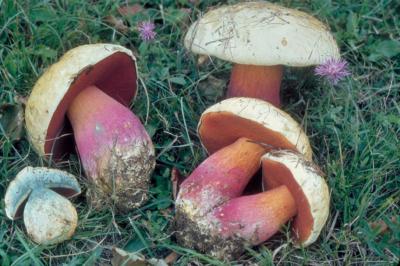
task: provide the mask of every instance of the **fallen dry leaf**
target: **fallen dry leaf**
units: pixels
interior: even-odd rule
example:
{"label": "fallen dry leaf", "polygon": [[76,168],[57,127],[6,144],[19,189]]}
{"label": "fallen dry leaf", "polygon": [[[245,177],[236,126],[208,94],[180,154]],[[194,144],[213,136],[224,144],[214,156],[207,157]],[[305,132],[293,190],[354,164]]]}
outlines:
{"label": "fallen dry leaf", "polygon": [[133,4],[135,5],[130,5],[119,7],[118,10],[119,13],[124,16],[134,15],[144,10],[142,6],[138,4]]}
{"label": "fallen dry leaf", "polygon": [[200,55],[198,56],[197,65],[200,66],[201,66],[209,62],[210,61],[210,57],[206,55]]}
{"label": "fallen dry leaf", "polygon": [[227,81],[224,79],[217,78],[213,75],[209,75],[207,78],[199,82],[198,87],[198,89],[202,91],[203,95],[209,100],[217,100],[221,98],[224,94],[226,86]]}
{"label": "fallen dry leaf", "polygon": [[113,257],[111,260],[111,264],[114,266],[118,266],[122,265],[127,266],[168,266],[168,265],[164,260],[160,259],[150,258],[152,259],[145,259],[145,258],[142,254],[138,253],[133,253],[127,252],[119,248],[115,247],[113,247],[112,251]]}
{"label": "fallen dry leaf", "polygon": [[20,140],[23,134],[24,118],[24,114],[22,105],[18,103],[19,104],[4,104],[0,106],[0,123],[1,127],[0,134],[5,134],[8,139],[12,142]]}
{"label": "fallen dry leaf", "polygon": [[165,257],[164,261],[169,265],[173,265],[179,257],[180,255],[175,252],[170,253],[167,257]]}
{"label": "fallen dry leaf", "polygon": [[114,16],[110,15],[105,18],[105,20],[108,24],[112,26],[119,31],[123,33],[124,33],[128,32],[129,28],[124,22],[121,18],[117,18]]}
{"label": "fallen dry leaf", "polygon": [[[379,221],[369,223],[370,227],[374,230],[378,230],[378,234],[382,234],[386,233],[389,229],[389,227],[384,220],[377,220]],[[393,217],[389,220],[393,223],[396,223],[396,217]]]}
{"label": "fallen dry leaf", "polygon": [[171,171],[171,175],[172,189],[174,201],[176,199],[178,191],[179,191],[179,187],[183,181],[184,179],[180,172],[177,168],[173,167]]}

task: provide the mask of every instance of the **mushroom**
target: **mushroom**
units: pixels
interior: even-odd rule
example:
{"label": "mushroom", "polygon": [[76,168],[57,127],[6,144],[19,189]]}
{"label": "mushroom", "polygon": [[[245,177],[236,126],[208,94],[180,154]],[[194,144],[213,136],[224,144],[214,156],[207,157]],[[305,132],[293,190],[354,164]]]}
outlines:
{"label": "mushroom", "polygon": [[211,154],[220,149],[234,142],[241,137],[245,137],[268,146],[268,149],[274,148],[287,149],[297,151],[303,154],[310,162],[312,158],[312,150],[308,138],[299,125],[289,114],[275,107],[271,104],[262,100],[243,97],[237,97],[224,100],[210,107],[204,111],[199,121],[198,130],[199,137],[204,148]]}
{"label": "mushroom", "polygon": [[[234,174],[239,170],[233,168],[226,172],[224,176],[217,176],[207,183],[203,181],[209,179],[215,173],[203,172],[206,177],[200,177],[201,183],[191,177],[190,186],[183,184],[183,197],[187,202],[189,198],[190,205],[186,202],[182,209],[177,212],[178,224],[183,232],[178,233],[178,240],[185,245],[210,254],[219,258],[233,258],[239,256],[246,246],[259,244],[267,240],[292,218],[294,219],[292,226],[296,245],[305,247],[315,242],[326,222],[329,212],[329,193],[327,185],[318,167],[296,152],[285,150],[276,150],[262,156],[263,179],[268,191],[241,197],[240,192],[245,187],[234,186],[243,182]],[[208,207],[196,213],[196,204]],[[227,146],[210,157],[206,162],[227,148]],[[201,167],[213,167],[210,161],[207,166],[203,163]],[[216,201],[215,195],[219,188],[219,196]],[[220,190],[219,182],[224,184]],[[202,190],[198,186],[203,186],[207,188]],[[242,157],[244,161],[248,157]]]}
{"label": "mushroom", "polygon": [[106,44],[81,45],[69,51],[56,63],[51,66],[37,81],[28,100],[26,110],[26,123],[28,135],[36,151],[41,155],[50,155],[54,158],[59,159],[72,151],[73,144],[72,131],[83,167],[87,177],[91,181],[88,190],[88,196],[95,208],[103,208],[113,203],[121,211],[127,211],[143,204],[146,200],[150,181],[150,177],[155,165],[154,148],[150,138],[140,120],[131,111],[128,107],[129,102],[135,97],[137,90],[137,77],[136,60],[131,51],[118,45]]}
{"label": "mushroom", "polygon": [[197,54],[214,56],[234,63],[227,92],[227,97],[236,97],[243,96],[263,99],[279,107],[280,103],[279,93],[283,69],[283,65],[292,66],[306,66],[323,64],[329,60],[340,58],[338,46],[328,28],[315,18],[303,12],[283,7],[266,2],[244,2],[229,6],[224,6],[213,9],[191,25],[185,37],[184,43],[186,48]]}
{"label": "mushroom", "polygon": [[77,224],[78,216],[75,208],[67,198],[71,198],[80,194],[81,190],[77,181],[74,176],[66,172],[59,170],[42,167],[26,167],[20,171],[12,182],[8,186],[5,196],[5,210],[8,218],[14,220],[20,218],[23,212],[24,223],[28,234],[36,243],[45,245],[59,243],[71,238],[75,231]]}
{"label": "mushroom", "polygon": [[[181,185],[176,202],[176,213],[175,222],[177,229],[177,241],[185,246],[209,253],[217,257],[230,256],[243,248],[242,242],[256,244],[265,240],[265,235],[269,236],[275,233],[279,226],[296,214],[296,209],[294,201],[290,202],[291,194],[287,188],[283,187],[274,191],[253,195],[247,197],[242,195],[247,184],[260,167],[260,158],[268,151],[272,149],[289,149],[304,154],[304,160],[309,161],[312,155],[308,139],[298,124],[287,114],[267,102],[258,99],[244,98],[230,98],[208,108],[201,116],[198,128],[198,132],[202,143],[211,156],[201,163]],[[249,239],[249,234],[241,236],[240,227],[232,228],[224,225],[224,218],[226,212],[227,223],[235,223],[235,218],[249,219],[251,223],[255,223],[261,213],[250,214],[256,206],[265,206],[264,194],[267,193],[269,199],[274,199],[268,219],[276,224],[270,228],[262,228],[266,233],[260,235],[255,235],[259,241]],[[246,209],[243,216],[239,213],[241,209]],[[233,209],[238,205],[240,209]]]}

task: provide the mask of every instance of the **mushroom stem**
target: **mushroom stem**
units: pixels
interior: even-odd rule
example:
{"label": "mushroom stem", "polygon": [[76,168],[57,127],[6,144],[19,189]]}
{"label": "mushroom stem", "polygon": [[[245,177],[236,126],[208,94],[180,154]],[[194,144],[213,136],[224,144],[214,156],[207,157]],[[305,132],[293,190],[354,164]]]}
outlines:
{"label": "mushroom stem", "polygon": [[265,149],[260,145],[250,142],[245,138],[239,138],[236,142],[221,149],[213,154],[197,167],[193,172],[181,185],[176,204],[181,206],[184,212],[193,216],[201,216],[209,212],[218,206],[232,198],[240,196],[251,178],[260,167],[260,158],[265,153]]}
{"label": "mushroom stem", "polygon": [[277,232],[284,223],[297,214],[297,209],[295,200],[286,186],[280,186],[268,191],[253,195],[235,198],[218,207],[209,217],[210,222],[215,221],[218,225],[218,232],[223,238],[227,238],[237,236],[245,240],[254,245],[264,242]]}
{"label": "mushroom stem", "polygon": [[260,158],[266,150],[260,145],[250,141],[246,138],[239,138],[236,142],[221,149],[214,153],[195,169],[191,175],[182,183],[176,202],[176,218],[175,218],[178,242],[183,245],[221,258],[234,256],[240,254],[246,244],[254,245],[263,242],[276,233],[282,225],[297,213],[297,206],[295,200],[288,188],[284,184],[268,191],[248,196],[242,196],[245,188],[260,166]]}
{"label": "mushroom stem", "polygon": [[124,210],[136,207],[145,201],[149,183],[149,174],[154,166],[153,159],[154,151],[151,140],[140,121],[130,110],[94,86],[89,86],[74,99],[68,110],[67,114],[73,128],[76,143],[83,167],[88,178],[94,182],[100,190],[89,192],[92,202],[99,207],[111,199],[117,206]]}
{"label": "mushroom stem", "polygon": [[258,98],[270,102],[276,107],[280,107],[280,88],[283,72],[283,65],[265,66],[248,65],[238,64],[234,64],[231,73],[230,83],[229,84],[227,94],[227,98],[236,97],[243,97]]}

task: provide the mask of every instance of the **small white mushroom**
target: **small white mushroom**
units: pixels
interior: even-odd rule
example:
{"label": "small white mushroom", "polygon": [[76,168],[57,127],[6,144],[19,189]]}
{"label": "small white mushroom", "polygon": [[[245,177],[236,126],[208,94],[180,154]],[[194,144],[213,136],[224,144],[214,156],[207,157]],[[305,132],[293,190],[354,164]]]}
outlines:
{"label": "small white mushroom", "polygon": [[59,243],[70,238],[73,234],[77,225],[77,213],[74,207],[66,197],[69,198],[80,194],[81,190],[77,181],[74,176],[64,171],[42,167],[26,167],[18,173],[15,179],[8,186],[5,196],[5,209],[7,217],[13,220],[21,217],[23,210],[24,220],[28,235],[36,242],[40,244],[50,244]]}
{"label": "small white mushroom", "polygon": [[78,216],[75,208],[69,200],[49,189],[42,188],[33,191],[30,196],[24,210],[24,222],[27,233],[36,243],[47,244],[59,243],[71,238],[75,231],[77,224]]}

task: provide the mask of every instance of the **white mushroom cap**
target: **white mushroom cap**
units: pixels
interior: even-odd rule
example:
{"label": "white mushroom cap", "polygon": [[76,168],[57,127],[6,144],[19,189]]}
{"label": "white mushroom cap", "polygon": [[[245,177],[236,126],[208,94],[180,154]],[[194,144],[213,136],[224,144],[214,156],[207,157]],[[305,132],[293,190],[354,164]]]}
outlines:
{"label": "white mushroom cap", "polygon": [[243,2],[235,5],[219,7],[208,12],[201,18],[192,24],[187,33],[184,42],[185,46],[193,52],[199,54],[215,56],[219,58],[239,64],[260,65],[275,65],[304,66],[321,64],[331,58],[338,59],[340,56],[338,47],[328,28],[315,18],[303,12],[283,7],[266,2]]}
{"label": "white mushroom cap", "polygon": [[74,233],[77,226],[78,216],[75,208],[68,199],[49,189],[41,188],[33,191],[29,198],[24,210],[24,223],[28,234],[36,243],[43,244],[53,244],[62,242],[70,238]]}
{"label": "white mushroom cap", "polygon": [[[294,149],[303,154],[308,160],[312,160],[312,150],[307,136],[300,126],[290,115],[269,103],[265,101],[258,99],[242,97],[237,97],[224,100],[210,107],[203,112],[198,125],[198,133],[204,147],[210,152],[209,143],[216,143],[221,148],[232,143],[241,137],[246,137],[255,141],[263,142],[278,148],[289,148],[287,147],[273,145],[275,140],[271,138],[263,141],[261,140],[266,138],[263,134],[256,132],[245,123],[257,124],[261,128],[269,131],[283,139],[292,145]],[[214,130],[219,132],[209,132],[205,125],[209,116],[219,114],[222,118],[216,118],[211,122]],[[236,121],[228,124],[223,120],[227,115],[234,116]],[[226,143],[228,138],[230,143]]]}
{"label": "white mushroom cap", "polygon": [[64,171],[42,167],[26,167],[19,172],[14,180],[8,186],[5,196],[5,209],[7,217],[11,219],[19,218],[21,214],[21,208],[23,204],[30,196],[32,192],[38,189],[47,188],[55,190],[65,197],[72,197],[78,195],[81,191],[79,184],[74,176]]}
{"label": "white mushroom cap", "polygon": [[[273,175],[270,169],[264,165],[264,162],[271,161],[278,164],[286,169],[278,172],[282,173],[287,170],[291,173],[290,181],[286,180],[281,176],[275,176],[273,181],[274,187],[282,185],[286,185],[291,192],[298,205],[298,213],[294,221],[293,226],[299,245],[307,246],[315,242],[327,220],[329,213],[330,196],[328,187],[322,173],[317,166],[307,160],[300,154],[285,150],[271,152],[266,154],[261,158],[263,167],[263,174],[264,184],[268,183],[269,174]],[[307,222],[311,216],[312,226],[308,225],[311,230],[299,234],[298,226]]]}
{"label": "white mushroom cap", "polygon": [[28,136],[36,151],[41,155],[49,154],[53,152],[53,147],[55,140],[59,138],[64,124],[64,117],[70,102],[80,91],[90,85],[96,84],[101,89],[112,97],[123,104],[128,105],[137,92],[137,83],[136,60],[131,51],[119,45],[107,44],[91,44],[89,45],[83,45],[70,50],[62,56],[58,62],[54,64],[39,78],[34,87],[29,98],[26,106],[25,117]]}

